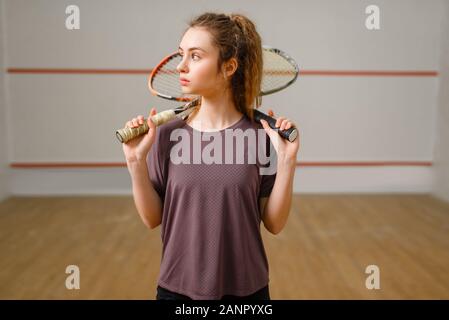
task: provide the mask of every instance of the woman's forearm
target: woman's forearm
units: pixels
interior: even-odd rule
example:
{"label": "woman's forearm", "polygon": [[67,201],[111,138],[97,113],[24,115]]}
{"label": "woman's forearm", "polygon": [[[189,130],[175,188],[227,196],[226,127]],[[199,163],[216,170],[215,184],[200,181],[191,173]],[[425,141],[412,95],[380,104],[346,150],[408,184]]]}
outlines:
{"label": "woman's forearm", "polygon": [[277,168],[276,179],[273,188],[265,206],[263,215],[264,217],[264,223],[269,230],[274,234],[278,234],[282,230],[286,223],[291,207],[293,187],[293,182],[296,165],[288,163],[279,163]]}
{"label": "woman's forearm", "polygon": [[146,160],[137,160],[135,161],[127,161],[127,166],[131,176],[132,182],[133,197],[138,212],[142,220],[147,227],[151,229],[155,228],[161,223],[162,217],[162,207],[161,200],[154,188],[149,177]]}

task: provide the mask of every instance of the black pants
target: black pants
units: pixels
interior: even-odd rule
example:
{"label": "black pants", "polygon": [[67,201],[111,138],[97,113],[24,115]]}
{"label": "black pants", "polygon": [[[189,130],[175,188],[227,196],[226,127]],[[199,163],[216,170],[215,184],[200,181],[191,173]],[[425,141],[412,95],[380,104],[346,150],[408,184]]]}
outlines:
{"label": "black pants", "polygon": [[[242,296],[224,295],[220,300],[270,300],[269,288],[267,284],[267,286],[250,295],[246,296]],[[157,285],[157,291],[156,300],[192,300],[191,298],[185,295],[179,294],[168,290]]]}

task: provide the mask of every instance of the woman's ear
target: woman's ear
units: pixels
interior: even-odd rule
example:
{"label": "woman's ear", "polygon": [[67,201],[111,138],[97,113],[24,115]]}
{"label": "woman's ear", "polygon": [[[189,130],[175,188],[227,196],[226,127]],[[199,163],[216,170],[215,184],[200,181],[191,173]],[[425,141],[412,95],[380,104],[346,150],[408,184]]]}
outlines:
{"label": "woman's ear", "polygon": [[234,57],[225,62],[223,68],[223,73],[225,77],[226,78],[230,78],[235,72],[237,70],[238,64],[237,60]]}

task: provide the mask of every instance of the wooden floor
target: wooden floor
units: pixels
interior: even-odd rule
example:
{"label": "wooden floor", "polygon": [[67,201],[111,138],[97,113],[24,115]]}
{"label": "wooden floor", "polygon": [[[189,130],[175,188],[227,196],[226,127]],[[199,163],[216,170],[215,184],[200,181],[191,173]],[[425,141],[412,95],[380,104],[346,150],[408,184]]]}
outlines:
{"label": "wooden floor", "polygon": [[[428,195],[296,195],[286,228],[275,237],[261,227],[270,267],[270,291],[273,299],[449,299],[449,205]],[[149,231],[139,219],[132,197],[91,197],[11,198],[0,203],[0,299],[154,299],[161,254],[160,227]],[[80,267],[81,290],[68,290],[65,286],[67,265],[76,265]],[[380,290],[368,290],[364,284],[368,275],[364,272],[368,265],[377,265],[380,269]]]}

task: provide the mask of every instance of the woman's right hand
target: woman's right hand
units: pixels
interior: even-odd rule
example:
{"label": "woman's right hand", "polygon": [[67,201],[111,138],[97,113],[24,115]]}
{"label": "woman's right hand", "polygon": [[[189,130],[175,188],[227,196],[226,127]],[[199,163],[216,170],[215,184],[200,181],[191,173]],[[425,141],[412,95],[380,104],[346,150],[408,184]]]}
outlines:
{"label": "woman's right hand", "polygon": [[[149,116],[146,120],[148,124],[149,128],[147,133],[123,143],[123,151],[125,155],[127,162],[132,162],[145,160],[154,142],[156,135],[156,128],[155,124],[151,121],[151,117],[157,113],[156,109],[152,108]],[[140,115],[125,123],[126,127],[134,128],[144,124],[144,116]]]}

